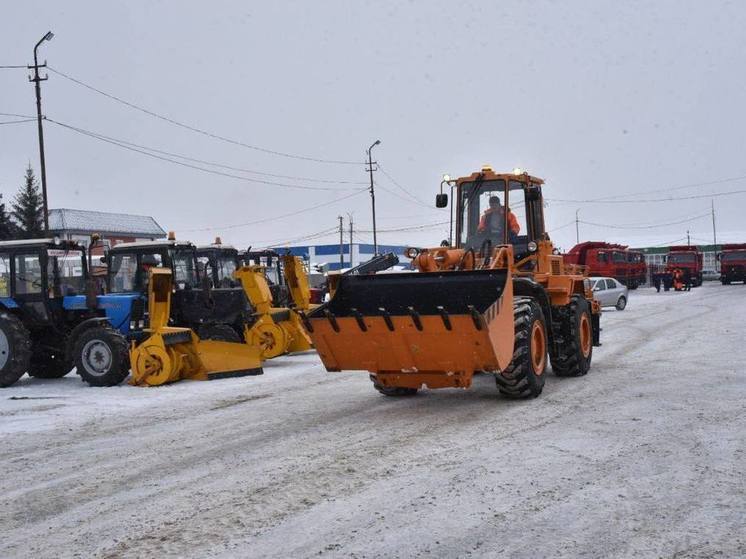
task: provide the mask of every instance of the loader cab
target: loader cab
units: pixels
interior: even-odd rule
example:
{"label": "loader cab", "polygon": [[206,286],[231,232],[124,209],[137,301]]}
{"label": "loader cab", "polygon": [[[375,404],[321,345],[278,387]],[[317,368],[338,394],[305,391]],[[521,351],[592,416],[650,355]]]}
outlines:
{"label": "loader cab", "polygon": [[473,250],[478,254],[485,254],[495,246],[507,244],[513,245],[516,259],[520,259],[528,255],[536,247],[533,243],[545,238],[545,232],[543,216],[543,203],[541,191],[542,180],[522,172],[513,174],[496,174],[486,167],[482,171],[456,181],[456,247]]}
{"label": "loader cab", "polygon": [[247,251],[241,254],[241,259],[244,265],[259,265],[265,267],[264,274],[268,283],[273,300],[273,304],[278,307],[288,307],[290,302],[290,294],[288,286],[286,284],[281,255],[277,251],[268,249],[269,250]]}

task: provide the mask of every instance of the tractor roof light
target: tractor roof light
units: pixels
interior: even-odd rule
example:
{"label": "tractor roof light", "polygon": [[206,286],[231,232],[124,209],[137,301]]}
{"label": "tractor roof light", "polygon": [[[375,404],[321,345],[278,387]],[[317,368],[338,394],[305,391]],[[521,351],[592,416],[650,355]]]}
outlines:
{"label": "tractor roof light", "polygon": [[451,178],[449,174],[443,174],[442,179],[442,181],[447,183],[451,181]]}
{"label": "tractor roof light", "polygon": [[174,231],[169,231],[168,233],[167,240],[171,241],[175,241],[176,240],[175,233]]}
{"label": "tractor roof light", "polygon": [[517,176],[521,175],[526,174],[526,171],[524,169],[517,167],[513,169],[513,174]]}

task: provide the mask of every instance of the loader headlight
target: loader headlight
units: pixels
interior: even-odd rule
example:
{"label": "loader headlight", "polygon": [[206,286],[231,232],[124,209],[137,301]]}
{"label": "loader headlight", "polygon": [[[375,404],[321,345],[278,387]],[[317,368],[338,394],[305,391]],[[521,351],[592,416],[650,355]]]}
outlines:
{"label": "loader headlight", "polygon": [[538,246],[536,242],[532,241],[530,241],[527,246],[528,246],[528,250],[531,252],[535,252],[538,248]]}
{"label": "loader headlight", "polygon": [[415,247],[409,247],[405,249],[404,253],[406,257],[412,259],[416,258],[419,254],[420,253],[420,249]]}

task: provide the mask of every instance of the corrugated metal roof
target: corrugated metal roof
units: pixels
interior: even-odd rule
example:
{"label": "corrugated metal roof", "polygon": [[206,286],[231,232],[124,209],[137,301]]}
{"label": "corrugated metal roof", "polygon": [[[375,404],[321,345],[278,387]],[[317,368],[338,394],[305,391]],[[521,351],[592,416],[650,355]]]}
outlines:
{"label": "corrugated metal roof", "polygon": [[63,208],[49,210],[49,228],[53,231],[66,231],[73,232],[129,234],[133,236],[154,237],[165,236],[165,232],[153,217],[145,216]]}

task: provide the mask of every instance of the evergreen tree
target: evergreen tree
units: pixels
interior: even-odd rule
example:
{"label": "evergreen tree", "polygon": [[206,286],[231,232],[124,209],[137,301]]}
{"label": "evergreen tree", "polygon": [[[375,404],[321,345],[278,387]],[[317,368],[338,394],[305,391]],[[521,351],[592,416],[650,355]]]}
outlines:
{"label": "evergreen tree", "polygon": [[43,237],[44,231],[43,200],[33,170],[30,165],[26,171],[25,182],[18,192],[12,205],[12,210],[11,214],[18,228],[18,237],[25,239]]}
{"label": "evergreen tree", "polygon": [[5,203],[2,200],[2,194],[0,194],[0,241],[5,240],[15,239],[17,234],[17,229],[6,209]]}

